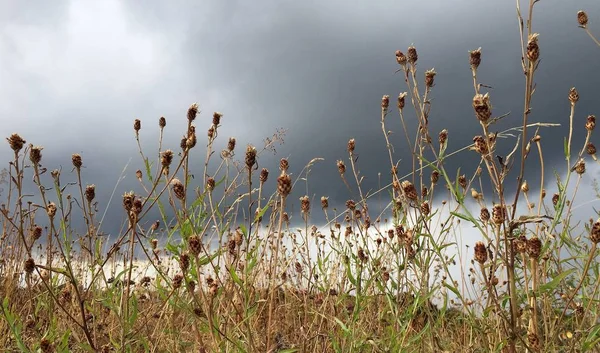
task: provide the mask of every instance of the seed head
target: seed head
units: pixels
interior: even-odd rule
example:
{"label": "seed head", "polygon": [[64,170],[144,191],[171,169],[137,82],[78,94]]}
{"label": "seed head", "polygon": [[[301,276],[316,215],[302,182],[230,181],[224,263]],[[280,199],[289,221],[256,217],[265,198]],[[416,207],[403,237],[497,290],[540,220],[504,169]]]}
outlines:
{"label": "seed head", "polygon": [[347,199],[346,204],[347,209],[352,210],[352,211],[355,210],[356,206],[356,202],[353,200],[348,200]]}
{"label": "seed head", "polygon": [[590,155],[595,155],[597,150],[594,144],[590,142],[586,146],[586,152]]}
{"label": "seed head", "polygon": [[152,250],[156,250],[158,245],[158,239],[155,238],[151,240],[151,246]]}
{"label": "seed head", "polygon": [[418,196],[417,193],[415,186],[410,181],[406,180],[405,180],[401,182],[401,187],[409,200],[416,200]]}
{"label": "seed head", "polygon": [[33,258],[28,258],[24,263],[24,269],[27,274],[31,274],[35,269],[35,262]]}
{"label": "seed head", "polygon": [[33,240],[34,241],[38,240],[42,235],[42,231],[43,231],[42,227],[38,226],[35,226],[32,231],[31,235]]}
{"label": "seed head", "polygon": [[136,133],[137,134],[138,134],[140,129],[141,129],[141,121],[139,119],[135,119],[134,122],[133,126]]}
{"label": "seed head", "polygon": [[594,115],[590,115],[587,117],[586,126],[585,124],[586,130],[590,131],[590,132],[594,130],[596,123],[596,119]]}
{"label": "seed head", "polygon": [[93,184],[89,185],[87,185],[86,188],[85,192],[86,200],[90,203],[94,200],[95,196],[95,185]]}
{"label": "seed head", "polygon": [[136,178],[141,181],[141,180],[143,176],[143,175],[142,171],[138,169],[136,172]]}
{"label": "seed head", "polygon": [[228,143],[227,148],[229,152],[233,152],[235,148],[236,144],[236,139],[234,137],[230,137]]}
{"label": "seed head", "polygon": [[292,184],[291,179],[289,175],[284,173],[277,178],[278,184],[277,190],[280,195],[285,198],[289,195],[292,189]]}
{"label": "seed head", "polygon": [[399,94],[397,101],[397,106],[400,111],[402,111],[405,106],[405,97],[407,96],[407,92],[403,92]]}
{"label": "seed head", "polygon": [[169,150],[165,150],[167,151],[162,152],[161,159],[161,163],[163,167],[167,168],[171,165],[173,158],[173,151]]}
{"label": "seed head", "polygon": [[190,236],[188,240],[188,244],[189,250],[192,255],[197,256],[199,255],[202,249],[202,243],[200,237],[195,234]]}
{"label": "seed head", "polygon": [[289,163],[287,159],[286,158],[282,158],[280,161],[279,168],[282,173],[283,174],[287,173],[287,172],[289,168]]}
{"label": "seed head", "polygon": [[584,28],[587,26],[588,21],[588,17],[586,13],[586,12],[580,10],[577,14],[577,20],[580,26]]}
{"label": "seed head", "polygon": [[538,33],[534,33],[529,36],[529,37],[527,45],[527,57],[530,61],[535,63],[539,58],[539,53],[538,38],[539,34]]}
{"label": "seed head", "polygon": [[486,207],[482,207],[480,211],[480,217],[483,222],[485,222],[489,221],[490,217],[490,213],[488,209]]}
{"label": "seed head", "polygon": [[37,165],[41,162],[42,156],[41,152],[43,149],[43,147],[30,145],[30,158],[31,162],[35,165]]}
{"label": "seed head", "polygon": [[187,114],[187,118],[189,122],[191,122],[195,120],[198,113],[198,110],[199,108],[197,103],[193,103],[188,109]]}
{"label": "seed head", "polygon": [[82,157],[78,154],[73,154],[72,157],[72,163],[77,170],[79,170],[82,166]]}
{"label": "seed head", "polygon": [[447,129],[443,129],[439,134],[439,142],[441,146],[445,145],[447,141],[448,136],[448,132]]}
{"label": "seed head", "polygon": [[478,241],[477,243],[476,241],[474,248],[474,252],[475,260],[481,264],[483,264],[487,261],[488,257],[488,255],[486,247],[484,243],[480,241]]}
{"label": "seed head", "polygon": [[528,185],[527,181],[524,181],[521,186],[521,191],[524,193],[528,193],[529,189],[529,185]]}
{"label": "seed head", "polygon": [[212,192],[214,189],[216,185],[215,179],[212,177],[208,177],[206,183],[207,190]]}
{"label": "seed head", "polygon": [[123,206],[125,210],[129,212],[130,211],[133,209],[134,205],[133,205],[135,198],[135,196],[133,192],[128,192],[123,195]]}
{"label": "seed head", "polygon": [[477,49],[472,51],[469,51],[470,60],[470,65],[473,70],[476,70],[480,64],[481,62],[481,47]]}
{"label": "seed head", "polygon": [[472,103],[476,116],[481,122],[486,123],[492,115],[491,109],[492,109],[488,92],[484,95],[480,94],[476,94],[473,99],[473,103]]}
{"label": "seed head", "polygon": [[44,337],[40,341],[40,349],[42,353],[50,353],[54,351],[54,349],[53,345],[49,339]]}
{"label": "seed head", "polygon": [[555,193],[552,198],[552,202],[555,207],[558,204],[559,200],[559,194],[557,193]]}
{"label": "seed head", "polygon": [[179,261],[179,265],[182,271],[183,272],[185,273],[189,269],[190,261],[189,255],[186,253],[184,253],[180,255]]}
{"label": "seed head", "polygon": [[430,88],[433,86],[434,82],[434,78],[437,73],[436,73],[434,69],[430,69],[425,72],[425,83],[426,87]]}
{"label": "seed head", "polygon": [[57,209],[57,208],[55,204],[56,203],[50,202],[47,207],[47,213],[50,218],[52,218],[55,216]]}
{"label": "seed head", "polygon": [[11,148],[14,152],[19,152],[23,147],[26,142],[25,140],[21,138],[21,136],[15,133],[10,136],[7,140]]}
{"label": "seed head", "polygon": [[351,155],[354,152],[355,148],[355,139],[350,139],[348,142],[347,146],[347,150]]}
{"label": "seed head", "polygon": [[321,205],[323,209],[324,209],[328,208],[329,204],[328,201],[328,197],[322,196],[321,199]]}
{"label": "seed head", "polygon": [[495,204],[493,208],[492,213],[492,219],[494,223],[494,224],[498,225],[502,224],[505,220],[506,216],[506,208],[499,204]]}
{"label": "seed head", "polygon": [[268,169],[264,168],[263,167],[260,173],[259,179],[260,183],[264,184],[268,179],[269,172]]}
{"label": "seed head", "polygon": [[542,248],[542,243],[540,239],[534,236],[534,237],[528,240],[527,243],[527,251],[530,257],[534,258],[535,259],[539,258]]}
{"label": "seed head", "polygon": [[134,200],[132,212],[133,211],[136,215],[138,215],[140,214],[142,210],[143,204],[142,200],[139,198],[137,198]]}
{"label": "seed head", "polygon": [[473,147],[475,151],[482,155],[487,155],[489,151],[488,152],[488,147],[484,137],[479,135],[473,138],[474,147]]}
{"label": "seed head", "polygon": [[571,103],[571,105],[575,105],[579,99],[579,95],[575,87],[574,87],[570,89],[569,93],[568,98]]}
{"label": "seed head", "polygon": [[427,201],[423,201],[421,204],[420,208],[421,212],[424,216],[428,216],[430,213],[430,206],[428,202]]}
{"label": "seed head", "polygon": [[179,179],[175,178],[171,181],[172,188],[175,195],[179,200],[183,200],[185,198],[186,194],[185,187],[182,182]]}
{"label": "seed head", "polygon": [[301,212],[305,214],[308,214],[310,209],[310,198],[306,195],[300,198],[301,204]]}
{"label": "seed head", "polygon": [[467,187],[467,179],[465,175],[464,174],[459,176],[458,181],[459,185],[464,189],[468,188]]}
{"label": "seed head", "polygon": [[161,129],[165,129],[163,128],[166,127],[166,121],[165,117],[160,117],[159,120],[159,126]]}
{"label": "seed head", "polygon": [[518,239],[516,239],[514,243],[515,245],[515,250],[519,253],[525,253],[527,250],[528,243],[527,239],[525,235],[520,235]]}
{"label": "seed head", "polygon": [[180,274],[176,274],[173,279],[172,284],[174,289],[177,289],[181,287],[183,280],[183,276]]}
{"label": "seed head", "polygon": [[403,66],[406,65],[407,59],[407,58],[404,54],[404,53],[399,50],[398,49],[395,53],[396,59],[398,64]]}
{"label": "seed head", "polygon": [[387,112],[389,105],[389,95],[384,95],[382,98],[381,104],[382,110],[383,112]]}
{"label": "seed head", "polygon": [[593,224],[590,233],[590,240],[594,243],[596,244],[600,242],[600,218],[599,220],[594,223]]}
{"label": "seed head", "polygon": [[338,160],[337,163],[338,170],[341,175],[345,174],[346,168],[344,162],[342,160]]}
{"label": "seed head", "polygon": [[586,170],[585,161],[582,159],[580,159],[575,165],[573,169],[574,169],[576,173],[580,175],[584,174]]}
{"label": "seed head", "polygon": [[256,162],[256,158],[257,152],[255,147],[251,145],[248,145],[246,149],[245,162],[247,169],[251,171]]}
{"label": "seed head", "polygon": [[418,56],[416,48],[414,46],[410,46],[407,51],[407,59],[408,63],[415,65],[417,61],[418,60]]}
{"label": "seed head", "polygon": [[433,170],[435,171],[432,171],[430,179],[431,179],[432,184],[434,184],[434,185],[438,182],[439,178],[439,172],[437,170]]}
{"label": "seed head", "polygon": [[213,125],[217,126],[221,123],[220,122],[222,115],[220,112],[214,112],[213,115]]}

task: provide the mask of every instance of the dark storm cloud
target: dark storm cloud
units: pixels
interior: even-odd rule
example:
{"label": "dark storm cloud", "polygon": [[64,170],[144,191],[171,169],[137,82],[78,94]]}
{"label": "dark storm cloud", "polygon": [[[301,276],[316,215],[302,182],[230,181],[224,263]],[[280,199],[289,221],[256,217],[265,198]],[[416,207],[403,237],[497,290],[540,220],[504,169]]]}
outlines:
{"label": "dark storm cloud", "polygon": [[[330,195],[331,203],[338,206],[351,197],[339,177],[334,163],[338,158],[347,161],[346,144],[349,138],[356,138],[359,171],[365,177],[363,191],[379,189],[378,172],[383,186],[389,182],[389,163],[380,124],[380,101],[383,94],[390,94],[393,107],[396,95],[406,89],[394,58],[394,51],[415,44],[419,53],[419,79],[426,69],[435,68],[437,73],[429,125],[434,136],[444,127],[450,131],[450,151],[469,144],[473,136],[481,133],[471,108],[473,89],[467,51],[481,46],[484,54],[478,80],[493,87],[490,91],[495,116],[511,112],[495,129],[502,130],[519,124],[522,118],[524,81],[520,65],[520,48],[514,2],[428,1],[408,4],[396,1],[376,2],[265,1],[261,2],[152,2],[104,3],[100,5],[66,4],[44,12],[44,21],[33,22],[31,12],[21,9],[1,18],[2,77],[0,113],[12,123],[0,127],[3,137],[17,130],[28,140],[45,146],[45,164],[70,165],[70,153],[83,153],[88,179],[102,190],[101,204],[107,205],[108,194],[128,160],[134,158],[116,196],[137,187],[132,173],[141,166],[131,126],[134,117],[142,119],[142,144],[153,152],[157,138],[156,120],[163,114],[168,119],[166,147],[176,150],[185,124],[185,109],[196,100],[203,111],[197,122],[199,135],[203,137],[213,111],[224,112],[220,136],[222,145],[228,136],[237,136],[239,159],[247,142],[258,146],[280,126],[289,132],[276,157],[264,155],[259,164],[275,173],[278,157],[289,157],[294,175],[314,157],[326,158],[314,166],[309,177],[309,195]],[[533,121],[568,123],[568,89],[576,85],[582,98],[577,107],[575,139],[582,142],[584,116],[594,113],[599,69],[598,50],[576,23],[576,11],[584,7],[592,18],[600,18],[600,10],[593,0],[574,3],[547,1],[536,3],[534,31],[540,32],[541,64],[536,77],[537,86],[531,117]],[[410,170],[410,157],[396,110],[391,109],[387,122],[402,174]],[[546,162],[551,165],[561,162],[563,128],[542,131]],[[452,174],[460,166],[467,174],[475,170],[476,156],[468,152],[448,160],[447,168]],[[110,210],[106,219],[119,224],[121,210]],[[498,153],[511,150],[514,140],[505,140]],[[305,188],[300,182],[293,199],[294,207]],[[414,114],[406,114],[410,131],[416,128]],[[6,147],[0,154],[6,161],[9,157]]]}

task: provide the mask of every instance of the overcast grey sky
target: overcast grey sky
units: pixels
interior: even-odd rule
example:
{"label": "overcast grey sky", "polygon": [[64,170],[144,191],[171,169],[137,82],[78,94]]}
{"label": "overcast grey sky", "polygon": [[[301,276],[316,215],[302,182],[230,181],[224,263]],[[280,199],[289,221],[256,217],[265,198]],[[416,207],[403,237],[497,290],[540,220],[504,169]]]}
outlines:
{"label": "overcast grey sky", "polygon": [[[83,154],[86,183],[96,183],[101,209],[105,206],[111,191],[125,164],[133,157],[129,173],[116,194],[137,188],[134,173],[140,166],[131,122],[141,118],[143,146],[154,149],[158,134],[157,118],[167,117],[166,148],[177,149],[186,123],[185,112],[190,103],[199,102],[202,112],[196,123],[203,139],[213,111],[222,111],[221,144],[231,135],[238,139],[238,157],[247,143],[259,145],[278,128],[288,128],[288,134],[276,157],[263,158],[260,163],[275,172],[278,158],[289,157],[294,174],[315,156],[326,160],[314,166],[310,181],[310,195],[329,195],[335,205],[349,198],[335,167],[336,159],[347,158],[345,150],[348,138],[356,138],[359,165],[367,189],[377,189],[377,173],[388,176],[389,164],[379,122],[381,96],[388,93],[393,99],[405,89],[393,53],[414,44],[419,52],[419,70],[434,68],[437,72],[430,123],[433,134],[446,127],[450,133],[450,151],[464,146],[481,131],[470,108],[473,91],[467,51],[483,47],[483,59],[479,75],[481,82],[493,86],[491,97],[495,115],[512,113],[497,129],[518,125],[521,118],[524,80],[520,65],[520,52],[515,1],[291,1],[106,1],[98,2],[55,1],[0,2],[0,135],[6,137],[16,131],[33,144],[45,146],[43,164],[51,169],[61,165],[69,171],[71,153]],[[597,89],[600,76],[600,51],[576,24],[576,11],[586,9],[593,29],[600,33],[600,4],[595,0],[562,1],[542,0],[535,6],[534,31],[540,32],[541,64],[536,77],[537,87],[531,120],[567,124],[569,108],[567,97],[569,87],[576,86],[582,98],[577,107],[575,138],[580,141],[584,133],[583,124],[587,114],[600,114]],[[544,130],[542,137],[549,165],[562,162],[562,141],[566,129]],[[399,152],[407,146],[394,108],[388,119],[388,129],[395,131],[391,141]],[[6,144],[0,151],[1,161],[6,164],[12,155]],[[450,171],[464,164],[470,159],[450,159]],[[118,206],[108,215],[119,222],[122,212]],[[204,152],[196,151],[196,160],[201,162]],[[401,164],[401,171],[408,172],[411,167]],[[395,156],[408,161],[410,155]]]}

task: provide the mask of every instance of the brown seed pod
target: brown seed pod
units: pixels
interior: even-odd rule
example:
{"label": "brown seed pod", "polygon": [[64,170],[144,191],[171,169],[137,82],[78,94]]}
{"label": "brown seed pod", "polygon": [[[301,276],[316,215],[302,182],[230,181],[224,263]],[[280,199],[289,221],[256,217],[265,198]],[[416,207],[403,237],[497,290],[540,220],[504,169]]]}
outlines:
{"label": "brown seed pod", "polygon": [[195,234],[190,236],[188,240],[188,244],[189,250],[192,255],[197,256],[199,255],[202,249],[202,242],[200,238],[197,234]]}
{"label": "brown seed pod", "polygon": [[540,239],[536,237],[533,237],[527,241],[527,251],[530,257],[534,258],[535,259],[539,258],[542,248],[542,243]]}
{"label": "brown seed pod", "polygon": [[165,150],[167,151],[162,152],[161,157],[161,165],[164,167],[169,167],[172,162],[173,158],[173,151],[169,150]]}
{"label": "brown seed pod", "polygon": [[585,128],[586,126],[586,130],[590,131],[590,132],[594,130],[596,123],[596,119],[594,115],[589,115],[587,118]]}
{"label": "brown seed pod", "polygon": [[405,106],[405,97],[407,96],[407,92],[403,92],[399,94],[397,101],[397,106],[400,111],[402,111]]}
{"label": "brown seed pod", "polygon": [[11,148],[14,152],[19,152],[23,147],[26,142],[25,140],[21,138],[18,134],[15,133],[10,136],[7,140]]}
{"label": "brown seed pod", "polygon": [[577,20],[580,26],[581,26],[585,28],[587,25],[588,21],[588,17],[586,13],[586,12],[580,10],[577,14]]}
{"label": "brown seed pod", "polygon": [[407,57],[404,54],[404,53],[399,50],[398,49],[395,53],[396,59],[398,64],[403,66],[406,65],[407,61]]}
{"label": "brown seed pod", "polygon": [[269,172],[268,169],[264,168],[262,168],[259,178],[259,181],[264,184],[268,179]]}
{"label": "brown seed pod", "polygon": [[73,154],[72,157],[72,163],[74,167],[78,170],[82,167],[82,157],[78,154]]}
{"label": "brown seed pod", "polygon": [[36,146],[30,145],[30,160],[34,165],[38,165],[41,161],[42,157],[41,151],[44,149],[40,146]]}
{"label": "brown seed pod", "polygon": [[469,60],[471,68],[475,70],[477,69],[481,62],[481,47],[477,49],[472,51],[469,51]]}
{"label": "brown seed pod", "polygon": [[191,122],[195,120],[198,113],[199,107],[197,103],[193,103],[188,109],[187,114],[187,118],[189,122]]}
{"label": "brown seed pod", "polygon": [[218,126],[220,123],[222,115],[220,112],[214,112],[213,115],[213,125]]}
{"label": "brown seed pod", "polygon": [[342,160],[338,160],[337,163],[338,170],[341,175],[345,174],[346,168],[344,162]]}
{"label": "brown seed pod", "polygon": [[175,195],[179,200],[183,200],[185,198],[186,194],[185,186],[183,184],[179,179],[174,178],[171,182],[172,187]]}
{"label": "brown seed pod", "polygon": [[401,188],[402,188],[406,196],[409,200],[416,200],[418,196],[415,186],[409,181],[408,180],[404,180],[401,184]]}
{"label": "brown seed pod", "polygon": [[490,118],[492,113],[492,109],[488,92],[484,95],[480,94],[476,94],[473,99],[472,105],[476,115],[479,121],[486,123]]}
{"label": "brown seed pod", "polygon": [[499,225],[503,223],[505,221],[506,217],[506,208],[502,207],[503,206],[499,204],[495,204],[493,208],[492,213],[492,219],[494,223],[494,224]]}
{"label": "brown seed pod", "polygon": [[288,171],[289,167],[289,163],[287,159],[286,158],[282,158],[280,161],[279,168],[282,173],[286,173]]}
{"label": "brown seed pod", "polygon": [[139,133],[139,131],[141,128],[141,123],[140,119],[135,119],[134,122],[133,126],[136,133]]}
{"label": "brown seed pod", "polygon": [[328,197],[322,196],[321,199],[321,205],[323,209],[324,209],[328,208],[329,204],[328,201]]}
{"label": "brown seed pod", "polygon": [[538,33],[534,33],[529,36],[529,37],[526,50],[526,54],[528,59],[532,62],[536,62],[539,58],[539,53],[538,38],[539,34]]}
{"label": "brown seed pod", "polygon": [[31,274],[35,269],[35,262],[33,258],[28,258],[24,263],[24,270],[27,274]]}
{"label": "brown seed pod", "polygon": [[384,95],[382,98],[381,103],[381,107],[384,112],[387,112],[389,105],[389,95]]}
{"label": "brown seed pod", "polygon": [[599,220],[594,223],[593,224],[590,233],[590,240],[594,243],[596,244],[600,242],[600,220]]}
{"label": "brown seed pod", "polygon": [[308,214],[310,210],[310,200],[309,196],[306,195],[300,198],[301,204],[301,212],[305,214]]}
{"label": "brown seed pod", "polygon": [[91,203],[94,200],[95,196],[95,185],[93,184],[91,185],[87,185],[85,191],[86,200]]}
{"label": "brown seed pod", "polygon": [[488,152],[488,147],[484,137],[482,136],[475,136],[473,139],[474,147],[475,151],[482,155],[487,155],[489,151]]}
{"label": "brown seed pod", "polygon": [[418,60],[418,56],[416,48],[414,46],[410,46],[407,51],[407,59],[408,63],[415,65],[417,61]]}
{"label": "brown seed pod", "polygon": [[434,84],[434,79],[436,74],[437,74],[434,69],[430,69],[425,72],[425,83],[426,87],[431,88]]}
{"label": "brown seed pod", "polygon": [[160,117],[159,120],[159,126],[162,130],[165,126],[166,128],[166,121],[165,117]]}
{"label": "brown seed pod", "polygon": [[448,132],[447,129],[442,129],[444,130],[440,131],[438,138],[440,145],[445,145],[447,141],[448,136]]}
{"label": "brown seed pod", "polygon": [[475,243],[474,250],[474,254],[475,260],[481,264],[483,264],[487,261],[488,257],[487,251],[486,247],[484,243],[480,241],[479,241]]}
{"label": "brown seed pod", "polygon": [[355,148],[355,139],[350,139],[348,142],[347,146],[347,150],[351,155],[354,152]]}
{"label": "brown seed pod", "polygon": [[489,221],[490,217],[490,213],[488,209],[484,207],[480,210],[480,216],[481,220],[485,222]]}
{"label": "brown seed pod", "polygon": [[290,176],[287,174],[282,174],[282,175],[278,177],[277,182],[278,180],[278,185],[277,190],[280,195],[284,197],[288,196],[292,189],[292,184]]}
{"label": "brown seed pod", "polygon": [[572,105],[576,104],[579,99],[579,95],[575,87],[574,87],[570,89],[569,93],[568,98]]}
{"label": "brown seed pod", "polygon": [[586,146],[586,151],[589,155],[593,155],[596,154],[596,148],[594,144],[590,142]]}
{"label": "brown seed pod", "polygon": [[255,164],[256,163],[256,159],[257,151],[255,147],[251,145],[248,145],[246,150],[245,161],[246,166],[248,170],[252,170],[252,168]]}
{"label": "brown seed pod", "polygon": [[432,184],[436,185],[439,180],[439,175],[440,175],[438,171],[437,170],[433,170],[435,171],[432,171],[430,179]]}

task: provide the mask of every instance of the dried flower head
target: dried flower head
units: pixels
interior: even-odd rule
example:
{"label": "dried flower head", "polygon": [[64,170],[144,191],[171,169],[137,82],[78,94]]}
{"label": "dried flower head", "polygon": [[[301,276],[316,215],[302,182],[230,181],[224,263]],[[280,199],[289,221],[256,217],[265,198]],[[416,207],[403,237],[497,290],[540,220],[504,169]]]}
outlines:
{"label": "dried flower head", "polygon": [[164,129],[166,126],[166,121],[165,117],[160,117],[159,120],[159,125],[160,129]]}
{"label": "dried flower head", "polygon": [[481,62],[481,47],[477,49],[472,51],[469,51],[470,60],[470,65],[472,69],[476,70],[480,64]]}
{"label": "dried flower head", "polygon": [[389,105],[389,95],[384,95],[382,98],[381,103],[382,111],[387,112]]}
{"label": "dried flower head", "polygon": [[50,353],[54,351],[54,347],[52,343],[48,338],[45,337],[40,340],[40,349],[42,353]]}
{"label": "dried flower head", "polygon": [[458,177],[458,182],[460,186],[464,189],[466,189],[468,184],[466,176],[463,174]]}
{"label": "dried flower head", "polygon": [[353,200],[348,200],[347,199],[346,204],[347,209],[352,210],[352,211],[356,209],[356,202]]}
{"label": "dried flower head", "polygon": [[439,134],[439,142],[442,146],[446,144],[448,136],[448,132],[447,129],[443,129]]}
{"label": "dried flower head", "polygon": [[14,152],[19,152],[23,147],[26,142],[25,140],[21,138],[21,136],[15,133],[10,136],[7,140],[11,148]]}
{"label": "dried flower head", "polygon": [[529,185],[528,185],[527,181],[524,181],[521,186],[521,191],[524,193],[528,193],[529,189]]}
{"label": "dried flower head", "polygon": [[552,202],[555,207],[558,204],[560,195],[557,193],[555,193],[552,198]]}
{"label": "dried flower head", "polygon": [[139,119],[135,119],[134,122],[133,126],[136,133],[137,134],[141,128],[141,120]]}
{"label": "dried flower head", "polygon": [[213,115],[213,125],[217,126],[221,123],[220,122],[222,115],[220,112],[214,112]]}
{"label": "dried flower head", "polygon": [[35,269],[35,262],[33,258],[28,258],[24,263],[24,269],[27,274],[31,274]]}
{"label": "dried flower head", "polygon": [[587,25],[588,21],[588,18],[587,13],[581,10],[577,12],[577,20],[580,26],[584,27],[584,29]]}
{"label": "dried flower head", "polygon": [[156,250],[158,245],[158,239],[155,238],[151,240],[151,248],[152,250]]}
{"label": "dried flower head", "polygon": [[245,163],[248,170],[252,170],[252,169],[256,162],[256,159],[257,151],[255,147],[251,145],[248,145],[246,149],[245,159]]}
{"label": "dried flower head", "polygon": [[571,105],[574,105],[579,99],[579,95],[575,87],[572,87],[569,92],[568,98],[571,103]]}
{"label": "dried flower head", "polygon": [[72,157],[72,163],[74,167],[78,170],[82,167],[82,157],[78,154],[73,154]]}
{"label": "dried flower head", "polygon": [[301,205],[301,212],[305,214],[308,214],[310,209],[310,200],[309,196],[305,195],[305,196],[300,197]]}
{"label": "dried flower head", "polygon": [[55,203],[51,202],[47,205],[47,213],[50,218],[53,218],[56,214],[57,208]]}
{"label": "dried flower head", "polygon": [[484,243],[480,241],[475,242],[474,250],[474,254],[475,260],[481,264],[483,264],[487,261],[488,257],[488,255],[486,247]]}
{"label": "dried flower head", "polygon": [[280,161],[279,168],[282,173],[282,174],[287,172],[289,168],[289,163],[287,159],[286,158],[282,158]]}
{"label": "dried flower head", "polygon": [[480,217],[483,222],[485,222],[489,221],[490,217],[490,213],[488,209],[486,207],[482,207],[480,211]]}
{"label": "dried flower head", "polygon": [[421,212],[424,216],[428,216],[429,215],[431,210],[430,207],[429,203],[427,201],[423,201],[421,204],[420,208]]}
{"label": "dried flower head", "polygon": [[34,165],[38,165],[41,161],[42,157],[41,151],[43,150],[43,147],[30,145],[30,160]]}
{"label": "dried flower head", "polygon": [[192,255],[197,256],[199,255],[202,249],[202,242],[199,235],[196,234],[192,235],[188,238],[188,246],[189,250]]}
{"label": "dried flower head", "polygon": [[171,181],[172,188],[175,195],[179,200],[183,200],[185,198],[186,194],[185,186],[183,184],[179,179],[175,178]]}
{"label": "dried flower head", "polygon": [[407,51],[407,59],[408,63],[415,65],[417,61],[418,60],[418,56],[416,48],[414,46],[410,46]]}
{"label": "dried flower head", "polygon": [[579,160],[575,165],[573,169],[577,174],[581,175],[585,173],[586,169],[585,162],[583,159],[579,159]]}
{"label": "dried flower head", "polygon": [[398,50],[395,53],[396,59],[398,64],[403,66],[406,64],[407,60],[407,58],[402,51]]}
{"label": "dried flower head", "polygon": [[482,155],[486,155],[489,153],[487,144],[485,138],[482,136],[478,135],[473,138],[474,147],[473,147],[475,151]]}
{"label": "dried flower head", "polygon": [[425,86],[431,88],[434,84],[434,79],[436,74],[437,74],[434,69],[430,69],[430,70],[425,71]]}
{"label": "dried flower head", "polygon": [[212,192],[214,189],[216,185],[216,182],[214,178],[212,177],[208,177],[206,183],[207,190]]}
{"label": "dried flower head", "polygon": [[353,138],[349,140],[347,146],[347,150],[351,155],[354,152],[355,148],[355,138],[354,140]]}
{"label": "dried flower head", "polygon": [[409,200],[416,200],[418,196],[415,186],[414,186],[411,181],[405,180],[401,182],[401,187],[404,193]]}
{"label": "dried flower head", "polygon": [[287,197],[290,193],[292,189],[292,184],[291,179],[289,175],[284,173],[277,178],[278,185],[277,188],[278,193],[283,197]]}
{"label": "dried flower head", "polygon": [[593,223],[590,233],[590,240],[594,243],[596,244],[600,242],[600,219]]}
{"label": "dried flower head", "polygon": [[95,185],[93,184],[89,185],[87,185],[85,191],[86,200],[90,203],[94,200],[95,196]]}
{"label": "dried flower head", "polygon": [[179,265],[182,271],[182,272],[186,273],[189,268],[190,264],[190,258],[188,254],[186,253],[184,253],[180,255],[179,260]]}
{"label": "dried flower head", "polygon": [[230,137],[228,141],[228,143],[227,148],[229,152],[233,152],[235,148],[236,144],[236,139],[234,137]]}
{"label": "dried flower head", "polygon": [[180,274],[176,274],[173,278],[172,284],[174,289],[177,289],[181,287],[184,277]]}
{"label": "dried flower head", "polygon": [[324,209],[328,208],[329,204],[328,201],[328,197],[322,196],[321,199],[321,205],[323,209]]}
{"label": "dried flower head", "polygon": [[260,173],[259,178],[260,183],[264,184],[268,179],[269,173],[268,169],[264,168],[263,167]]}
{"label": "dried flower head", "polygon": [[403,92],[399,94],[397,101],[397,106],[400,111],[402,111],[405,106],[405,97],[407,96],[407,92]]}
{"label": "dried flower head", "polygon": [[542,243],[540,239],[534,236],[535,237],[533,237],[527,241],[527,251],[530,257],[534,258],[535,259],[539,258],[542,248]]}
{"label": "dried flower head", "polygon": [[492,113],[492,109],[488,93],[484,94],[486,95],[478,94],[474,96],[472,104],[477,118],[480,122],[486,123],[490,118]]}
{"label": "dried flower head", "polygon": [[594,130],[596,123],[596,119],[594,115],[589,115],[587,118],[585,128],[586,126],[586,130],[590,131],[590,132]]}
{"label": "dried flower head", "polygon": [[132,192],[128,192],[123,195],[123,206],[125,210],[129,212],[130,211],[133,209],[134,205],[135,198],[135,194]]}
{"label": "dried flower head", "polygon": [[173,151],[169,150],[165,150],[167,151],[162,152],[161,159],[161,165],[164,167],[169,167],[172,162],[173,158]]}
{"label": "dried flower head", "polygon": [[341,175],[345,174],[346,170],[346,168],[344,162],[342,160],[338,160],[337,163],[338,170]]}
{"label": "dried flower head", "polygon": [[539,58],[539,53],[538,38],[539,34],[538,33],[534,33],[530,35],[529,36],[526,51],[527,58],[532,62],[536,62]]}
{"label": "dried flower head", "polygon": [[432,184],[436,185],[435,184],[439,181],[439,171],[435,170],[433,171],[432,171],[430,179]]}
{"label": "dried flower head", "polygon": [[506,208],[499,204],[495,204],[493,208],[492,213],[492,219],[494,223],[494,224],[499,225],[503,223],[505,221],[506,217]]}
{"label": "dried flower head", "polygon": [[586,152],[590,155],[595,155],[597,151],[595,145],[591,142],[586,145]]}
{"label": "dried flower head", "polygon": [[36,226],[32,229],[31,234],[32,240],[35,241],[39,239],[42,235],[42,231],[43,231],[42,227],[38,226]]}
{"label": "dried flower head", "polygon": [[195,120],[198,113],[198,111],[199,107],[197,103],[193,103],[188,109],[187,114],[187,118],[189,122],[191,122]]}
{"label": "dried flower head", "polygon": [[136,178],[141,181],[141,180],[143,176],[143,175],[142,171],[138,169],[136,172]]}

